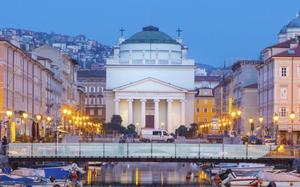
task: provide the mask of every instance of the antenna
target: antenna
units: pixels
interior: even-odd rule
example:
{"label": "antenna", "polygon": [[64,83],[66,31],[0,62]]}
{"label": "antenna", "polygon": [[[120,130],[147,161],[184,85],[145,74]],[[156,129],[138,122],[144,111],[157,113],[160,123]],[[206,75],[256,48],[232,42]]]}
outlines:
{"label": "antenna", "polygon": [[182,33],[183,31],[179,26],[177,30],[176,29],[177,35],[177,36],[179,39],[181,35],[181,31]]}

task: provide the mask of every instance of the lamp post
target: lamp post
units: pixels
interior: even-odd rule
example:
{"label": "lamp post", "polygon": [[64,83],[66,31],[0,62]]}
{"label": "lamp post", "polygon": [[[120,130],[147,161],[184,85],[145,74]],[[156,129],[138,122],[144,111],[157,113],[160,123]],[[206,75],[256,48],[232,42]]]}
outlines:
{"label": "lamp post", "polygon": [[288,130],[290,135],[290,140],[289,140],[291,145],[293,145],[293,124],[295,117],[296,117],[294,112],[292,111],[289,116],[291,121],[291,126]]}
{"label": "lamp post", "polygon": [[11,129],[10,120],[13,114],[13,111],[9,110],[7,110],[6,113],[7,118],[8,118],[6,131],[8,142],[11,143]]}
{"label": "lamp post", "polygon": [[264,138],[264,132],[265,128],[264,130],[263,120],[264,120],[262,116],[261,116],[257,119],[259,119],[259,121],[261,128],[261,135],[262,141]]}
{"label": "lamp post", "polygon": [[66,130],[66,122],[65,118],[68,112],[68,110],[67,109],[63,109],[63,114],[62,121],[63,119],[62,125],[63,123],[63,129]]}
{"label": "lamp post", "polygon": [[251,131],[251,137],[253,135],[254,127],[253,118],[249,118],[249,120],[248,120],[250,125]]}
{"label": "lamp post", "polygon": [[24,132],[23,137],[24,135],[24,141],[26,139],[27,133],[27,127],[26,129],[27,125],[26,121],[27,123],[28,114],[25,112],[23,112],[22,115],[24,126]]}
{"label": "lamp post", "polygon": [[275,113],[273,117],[273,121],[275,126],[275,143],[277,146],[278,142],[277,144],[278,130],[278,123],[279,117],[277,113]]}
{"label": "lamp post", "polygon": [[241,123],[240,125],[241,121],[240,123],[241,115],[241,110],[238,110],[237,113],[238,123],[237,121],[238,125],[237,123],[238,128],[238,132],[236,133],[240,134],[240,130],[241,132],[240,127]]}
{"label": "lamp post", "polygon": [[[69,120],[68,122],[68,131],[70,132],[71,127],[69,126],[71,126],[71,122]],[[72,113],[71,110],[68,110],[67,113],[68,117],[70,117]]]}
{"label": "lamp post", "polygon": [[36,130],[37,141],[38,140],[39,141],[40,136],[39,123],[42,119],[42,116],[39,114],[38,113],[35,117],[37,122],[37,126],[35,130]]}

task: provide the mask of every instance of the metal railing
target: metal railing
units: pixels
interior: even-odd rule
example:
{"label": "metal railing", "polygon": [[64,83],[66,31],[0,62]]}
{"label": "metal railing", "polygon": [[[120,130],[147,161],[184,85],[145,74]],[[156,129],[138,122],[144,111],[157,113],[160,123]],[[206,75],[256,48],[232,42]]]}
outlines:
{"label": "metal railing", "polygon": [[192,159],[196,158],[231,159],[257,159],[263,157],[276,149],[277,146],[271,145],[252,145],[230,144],[206,144],[162,143],[57,143],[14,143],[9,145],[7,153],[9,157],[15,158],[28,157],[37,158],[41,157],[58,158],[70,157],[91,158],[95,157],[116,158],[170,158],[187,158]]}

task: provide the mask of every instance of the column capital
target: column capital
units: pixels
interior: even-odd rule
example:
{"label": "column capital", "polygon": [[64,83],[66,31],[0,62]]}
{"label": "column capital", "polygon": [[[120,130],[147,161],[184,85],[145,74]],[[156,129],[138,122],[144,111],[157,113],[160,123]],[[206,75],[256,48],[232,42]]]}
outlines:
{"label": "column capital", "polygon": [[146,99],[140,99],[140,102],[146,102],[148,100]]}
{"label": "column capital", "polygon": [[114,99],[114,102],[120,102],[120,99]]}
{"label": "column capital", "polygon": [[156,103],[160,102],[160,99],[154,99],[155,104]]}
{"label": "column capital", "polygon": [[186,102],[185,99],[180,99],[180,100],[181,103],[185,103]]}
{"label": "column capital", "polygon": [[173,102],[173,99],[167,99],[168,104],[169,102]]}
{"label": "column capital", "polygon": [[133,99],[127,99],[128,102],[133,102]]}

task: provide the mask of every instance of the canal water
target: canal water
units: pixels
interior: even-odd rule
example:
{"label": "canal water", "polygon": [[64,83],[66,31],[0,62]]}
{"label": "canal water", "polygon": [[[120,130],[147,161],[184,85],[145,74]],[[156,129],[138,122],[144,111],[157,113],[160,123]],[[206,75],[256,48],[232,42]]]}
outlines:
{"label": "canal water", "polygon": [[143,185],[160,186],[204,186],[202,187],[210,186],[210,179],[209,175],[205,172],[197,165],[193,163],[151,163],[139,163],[129,162],[127,163],[118,163],[108,164],[100,166],[94,165],[89,167],[86,176],[86,186],[139,186]]}

